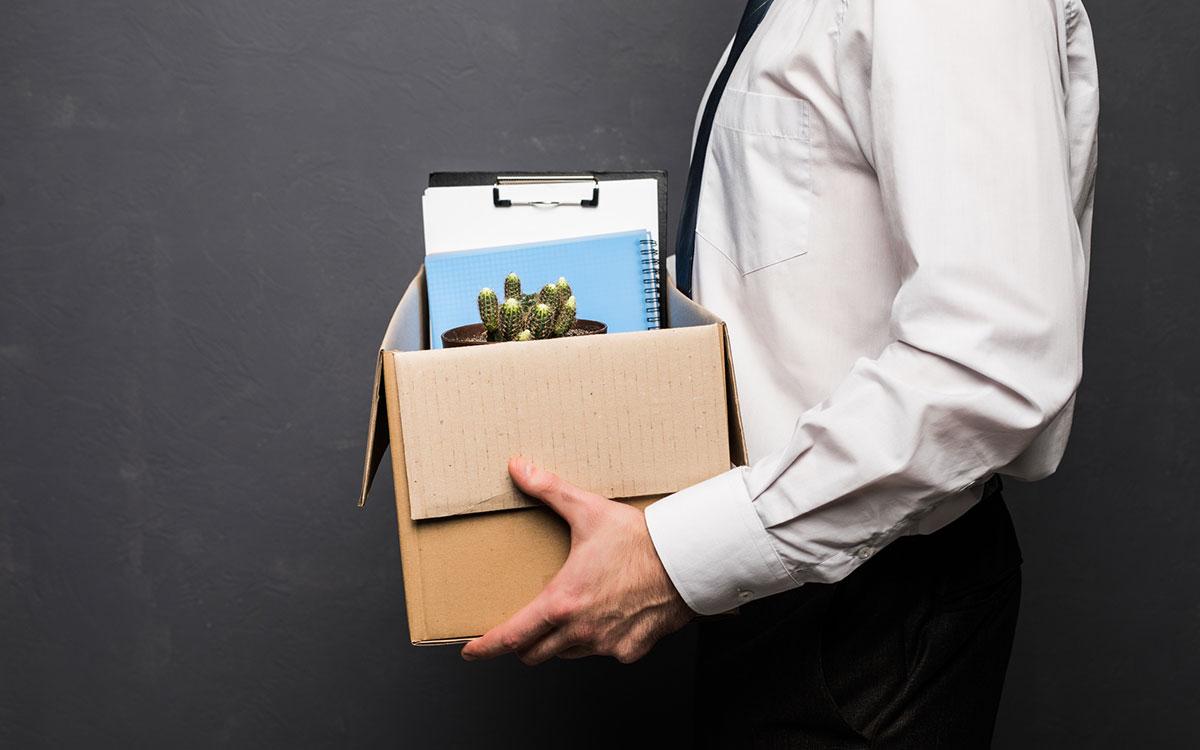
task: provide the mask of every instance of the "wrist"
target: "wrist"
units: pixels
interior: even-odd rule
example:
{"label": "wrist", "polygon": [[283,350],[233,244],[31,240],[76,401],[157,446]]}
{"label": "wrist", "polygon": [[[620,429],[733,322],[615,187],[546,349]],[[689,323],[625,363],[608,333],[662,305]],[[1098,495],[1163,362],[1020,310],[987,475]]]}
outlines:
{"label": "wrist", "polygon": [[641,526],[640,535],[646,549],[647,566],[650,570],[650,577],[654,582],[655,599],[657,604],[679,613],[685,617],[684,622],[694,618],[698,614],[689,606],[671,578],[655,546],[646,521],[644,513],[639,513]]}
{"label": "wrist", "polygon": [[770,536],[755,511],[739,472],[736,468],[669,496],[646,508],[646,522],[657,554],[671,581],[690,609],[701,615],[712,615],[732,610],[745,603],[797,586],[773,547]]}

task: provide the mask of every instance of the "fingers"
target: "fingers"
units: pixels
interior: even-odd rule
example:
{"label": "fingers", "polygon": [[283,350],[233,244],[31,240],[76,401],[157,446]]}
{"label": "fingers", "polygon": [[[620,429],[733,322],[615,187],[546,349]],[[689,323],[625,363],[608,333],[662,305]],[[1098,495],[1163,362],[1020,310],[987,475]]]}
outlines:
{"label": "fingers", "polygon": [[485,634],[469,642],[462,648],[461,655],[466,660],[488,659],[506,653],[528,649],[532,644],[552,629],[553,623],[546,610],[545,597],[538,597],[504,623],[491,629]]}
{"label": "fingers", "polygon": [[556,656],[561,659],[577,659],[597,655],[591,648],[585,646],[573,646],[560,652]]}
{"label": "fingers", "polygon": [[569,629],[559,628],[552,631],[528,648],[517,653],[523,663],[529,666],[537,665],[559,654],[568,648],[577,647],[577,638],[572,635]]}
{"label": "fingers", "polygon": [[595,501],[598,497],[570,484],[553,473],[535,466],[532,462],[522,456],[516,456],[509,460],[509,472],[514,482],[522,492],[542,500],[572,526],[584,520],[588,504]]}
{"label": "fingers", "polygon": [[573,618],[562,605],[557,608],[543,595],[515,615],[508,621],[466,644],[461,653],[464,659],[470,661],[492,658],[503,654],[515,652],[523,663],[532,667],[554,657],[574,659],[595,655],[608,655],[626,664],[636,661],[646,654],[657,638],[643,628],[637,629],[616,641],[601,636],[595,627]]}
{"label": "fingers", "polygon": [[518,651],[518,656],[523,663],[529,666],[535,666],[551,658],[576,659],[596,655],[607,655],[626,665],[639,660],[649,651],[652,643],[626,638],[612,647],[604,647],[589,639],[577,629],[568,626],[557,628],[525,650]]}

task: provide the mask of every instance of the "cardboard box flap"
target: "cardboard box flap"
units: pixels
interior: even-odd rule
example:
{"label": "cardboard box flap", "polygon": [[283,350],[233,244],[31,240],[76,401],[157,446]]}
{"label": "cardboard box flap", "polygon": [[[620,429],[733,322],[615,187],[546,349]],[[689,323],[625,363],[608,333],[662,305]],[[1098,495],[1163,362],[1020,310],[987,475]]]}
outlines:
{"label": "cardboard box flap", "polygon": [[[728,334],[722,336],[725,351],[730,443],[730,458],[733,466],[742,466],[748,463],[748,455],[741,423],[740,405]],[[691,300],[678,290],[672,278],[668,277],[667,306],[672,327],[685,327],[720,323],[724,329],[724,323],[715,314]]]}
{"label": "cardboard box flap", "polygon": [[380,463],[389,443],[389,434],[383,382],[383,352],[388,349],[417,350],[427,347],[427,328],[424,323],[427,318],[427,303],[423,265],[407,288],[394,311],[384,336],[376,362],[373,393],[369,420],[363,471],[358,506],[364,506]]}
{"label": "cardboard box flap", "polygon": [[667,303],[668,313],[672,328],[689,327],[721,323],[721,319],[680,292],[675,285],[673,279],[669,278],[668,284]]}
{"label": "cardboard box flap", "polygon": [[[422,266],[405,291],[391,318],[377,356],[362,478],[358,506],[364,505],[380,463],[389,443],[383,378],[383,352],[392,350],[417,351],[428,348],[427,313],[424,267]],[[672,280],[668,277],[667,289],[668,317],[673,328],[693,327],[721,323],[719,318],[678,291]],[[740,424],[736,387],[727,335],[723,340],[726,348],[726,376],[728,395],[730,402],[730,454],[735,466],[746,463],[746,450]]]}
{"label": "cardboard box flap", "polygon": [[708,478],[712,472],[696,468],[728,465],[730,452],[723,325],[704,325],[660,331],[655,336],[633,333],[417,352],[385,352],[394,368],[412,520],[539,505],[518,492],[505,471],[509,457],[518,453],[596,493],[617,498],[668,494]]}

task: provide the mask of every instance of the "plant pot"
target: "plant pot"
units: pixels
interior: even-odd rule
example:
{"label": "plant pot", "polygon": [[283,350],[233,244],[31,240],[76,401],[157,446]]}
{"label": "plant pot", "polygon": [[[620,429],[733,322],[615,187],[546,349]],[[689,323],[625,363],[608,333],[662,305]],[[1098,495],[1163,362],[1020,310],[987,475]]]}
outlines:
{"label": "plant pot", "polygon": [[[508,343],[488,340],[482,323],[474,323],[450,329],[441,334],[441,340],[444,348],[451,348],[499,343]],[[579,336],[604,334],[608,331],[606,324],[601,322],[583,319],[578,319],[566,336]]]}

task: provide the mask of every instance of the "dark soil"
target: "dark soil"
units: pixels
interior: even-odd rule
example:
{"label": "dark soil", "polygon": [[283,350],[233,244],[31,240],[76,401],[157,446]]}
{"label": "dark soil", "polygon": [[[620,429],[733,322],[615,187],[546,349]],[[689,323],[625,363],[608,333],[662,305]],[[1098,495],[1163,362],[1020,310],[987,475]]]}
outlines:
{"label": "dark soil", "polygon": [[[481,345],[492,343],[502,343],[489,340],[481,324],[472,324],[447,331],[442,337],[443,345],[447,347],[455,347]],[[569,336],[580,336],[601,334],[607,332],[607,327],[600,323],[588,320],[580,320],[576,326],[566,333],[564,337]]]}
{"label": "dark soil", "polygon": [[[462,340],[473,343],[500,343],[498,342],[490,342],[484,333],[482,332],[468,337],[462,337]],[[591,335],[594,331],[578,328],[573,328],[561,337],[581,336],[586,335]]]}

